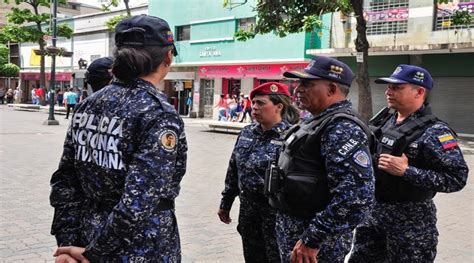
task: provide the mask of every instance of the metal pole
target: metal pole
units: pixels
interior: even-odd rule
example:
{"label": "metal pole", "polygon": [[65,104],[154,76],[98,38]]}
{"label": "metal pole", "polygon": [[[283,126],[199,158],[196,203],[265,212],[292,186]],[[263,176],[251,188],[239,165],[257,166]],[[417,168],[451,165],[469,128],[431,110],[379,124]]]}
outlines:
{"label": "metal pole", "polygon": [[[56,67],[55,69],[56,63],[56,55],[54,52],[51,57],[52,58],[51,67],[51,75],[49,91],[49,114],[48,119],[43,123],[46,125],[59,125],[59,123],[54,117],[54,105],[55,93],[54,91],[56,82],[55,79]],[[53,22],[52,26],[53,28],[52,45],[55,49],[56,46],[57,34],[57,1],[59,0],[53,0]]]}

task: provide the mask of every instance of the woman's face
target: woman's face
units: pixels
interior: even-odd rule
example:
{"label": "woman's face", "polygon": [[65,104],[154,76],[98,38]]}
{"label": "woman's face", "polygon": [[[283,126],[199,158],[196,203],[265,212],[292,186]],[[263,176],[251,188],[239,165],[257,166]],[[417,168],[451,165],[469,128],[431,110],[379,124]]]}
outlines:
{"label": "woman's face", "polygon": [[281,121],[281,113],[283,106],[282,104],[275,105],[270,99],[269,95],[256,95],[252,100],[252,117],[259,123],[264,125],[269,124],[273,124]]}

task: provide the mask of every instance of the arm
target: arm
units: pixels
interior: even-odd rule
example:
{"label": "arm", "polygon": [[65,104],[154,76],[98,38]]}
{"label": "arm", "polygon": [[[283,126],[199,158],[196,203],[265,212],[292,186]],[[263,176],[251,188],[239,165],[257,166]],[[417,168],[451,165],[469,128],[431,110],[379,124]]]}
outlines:
{"label": "arm", "polygon": [[229,163],[225,180],[225,187],[222,192],[222,196],[223,196],[221,200],[220,209],[227,211],[230,211],[235,198],[235,197],[239,195],[238,176],[236,161],[235,147],[237,146],[238,140],[239,142],[240,134],[236,141]]}
{"label": "arm", "polygon": [[[119,248],[129,245],[131,239],[136,231],[137,227],[141,226],[155,209],[153,205],[159,203],[160,199],[175,199],[179,192],[179,184],[185,172],[187,146],[183,128],[182,120],[175,114],[164,113],[160,116],[154,117],[155,121],[139,136],[141,140],[127,167],[127,176],[125,181],[124,190],[120,200],[109,215],[107,222],[101,232],[86,248],[84,254],[89,260],[93,261],[97,258],[112,254]],[[176,140],[176,144],[169,146],[163,145],[167,134],[172,134]]]}
{"label": "arm", "polygon": [[[321,136],[321,154],[325,160],[329,189],[333,196],[329,204],[326,209],[316,214],[300,238],[305,246],[319,249],[322,243],[331,238],[336,238],[338,235],[350,232],[369,214],[374,201],[374,176],[368,148],[367,136],[363,132],[361,128],[351,121],[347,120],[337,120],[328,126]],[[341,151],[344,145],[349,150]]]}
{"label": "arm", "polygon": [[65,140],[63,154],[61,158],[58,170],[53,173],[50,183],[51,184],[50,203],[54,208],[54,213],[51,234],[55,236],[58,246],[68,246],[73,245],[78,246],[83,245],[79,243],[80,237],[80,219],[83,207],[84,196],[79,182],[76,177],[74,162],[74,149],[72,137],[72,125],[70,125]]}
{"label": "arm", "polygon": [[[428,169],[419,168],[409,165],[404,174],[403,178],[417,186],[431,189],[440,192],[453,192],[461,190],[465,186],[469,170],[458,144],[457,139],[450,129],[443,124],[436,124],[424,132],[421,152],[422,156],[432,168]],[[449,141],[444,141],[444,145],[440,140],[445,140],[450,138],[443,135],[452,136],[451,144],[447,143]]]}

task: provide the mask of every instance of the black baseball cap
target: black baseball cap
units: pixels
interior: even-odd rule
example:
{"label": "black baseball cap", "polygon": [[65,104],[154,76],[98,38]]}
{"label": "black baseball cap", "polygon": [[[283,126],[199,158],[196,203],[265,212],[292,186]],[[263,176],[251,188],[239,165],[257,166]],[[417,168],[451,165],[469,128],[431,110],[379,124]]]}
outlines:
{"label": "black baseball cap", "polygon": [[85,78],[87,83],[90,84],[93,90],[96,91],[101,88],[109,82],[114,77],[110,71],[114,62],[113,58],[109,57],[102,57],[104,58],[99,58],[93,61],[88,67],[85,73]]}
{"label": "black baseball cap", "polygon": [[123,20],[118,23],[115,29],[115,42],[117,47],[124,46],[172,46],[175,57],[178,53],[174,44],[174,39],[173,34],[167,22],[160,18],[153,16],[143,14],[130,17]]}
{"label": "black baseball cap", "polygon": [[340,83],[345,85],[350,86],[355,76],[351,69],[344,63],[336,59],[330,57],[320,56],[315,56],[309,63],[303,71],[287,71],[282,75],[288,78],[295,78],[312,80],[313,79],[325,79]]}

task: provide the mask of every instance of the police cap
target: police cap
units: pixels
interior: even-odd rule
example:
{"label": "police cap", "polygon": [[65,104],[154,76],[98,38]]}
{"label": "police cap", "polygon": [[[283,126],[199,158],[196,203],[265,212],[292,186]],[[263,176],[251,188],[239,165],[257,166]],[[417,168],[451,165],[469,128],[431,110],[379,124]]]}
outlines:
{"label": "police cap", "polygon": [[173,46],[174,55],[178,55],[174,42],[173,34],[167,22],[160,18],[153,16],[143,14],[130,17],[123,20],[118,23],[115,29],[115,42],[117,47],[124,46],[136,46],[140,47],[147,46]]}
{"label": "police cap", "polygon": [[325,79],[329,80],[349,86],[350,86],[355,76],[351,69],[344,63],[330,57],[320,56],[315,56],[309,63],[303,71],[286,71],[283,75],[288,78],[295,78],[312,80],[313,79]]}

